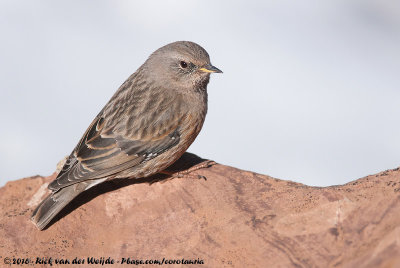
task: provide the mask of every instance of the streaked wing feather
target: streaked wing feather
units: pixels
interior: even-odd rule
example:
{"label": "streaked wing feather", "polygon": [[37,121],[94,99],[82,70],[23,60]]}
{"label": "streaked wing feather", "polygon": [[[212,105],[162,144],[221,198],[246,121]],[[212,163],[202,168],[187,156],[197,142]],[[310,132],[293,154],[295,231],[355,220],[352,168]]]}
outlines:
{"label": "streaked wing feather", "polygon": [[161,137],[155,137],[150,140],[133,140],[118,134],[114,134],[111,129],[104,129],[104,118],[99,116],[93,121],[73,152],[70,156],[57,178],[49,185],[49,189],[56,191],[64,187],[87,180],[97,179],[114,175],[129,168],[136,166],[157,156],[179,143],[180,137],[178,121],[171,125],[171,129],[168,134]]}

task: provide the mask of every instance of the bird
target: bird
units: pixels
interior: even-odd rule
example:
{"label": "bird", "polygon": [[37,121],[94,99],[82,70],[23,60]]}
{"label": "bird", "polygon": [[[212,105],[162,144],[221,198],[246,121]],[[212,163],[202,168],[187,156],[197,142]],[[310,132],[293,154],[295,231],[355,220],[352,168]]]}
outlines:
{"label": "bird", "polygon": [[136,179],[151,176],[164,170],[182,156],[198,135],[203,125],[206,116],[208,99],[207,88],[211,73],[222,73],[222,71],[211,64],[209,55],[203,47],[191,41],[178,41],[166,45],[153,52],[141,66],[122,84],[89,126],[76,146],[66,160],[61,170],[57,176],[47,187],[51,192],[37,207],[30,218],[39,230],[43,230],[58,213],[69,203],[80,194],[94,186],[112,179],[125,178]]}

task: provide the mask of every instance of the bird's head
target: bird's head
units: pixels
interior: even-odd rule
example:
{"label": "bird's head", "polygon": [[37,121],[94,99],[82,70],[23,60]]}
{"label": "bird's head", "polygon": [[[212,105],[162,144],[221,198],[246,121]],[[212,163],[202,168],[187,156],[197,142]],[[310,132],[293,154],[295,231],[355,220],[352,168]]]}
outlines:
{"label": "bird's head", "polygon": [[147,74],[152,81],[162,86],[168,85],[173,87],[178,90],[206,90],[209,79],[211,73],[222,73],[222,71],[212,65],[208,54],[205,49],[195,43],[187,41],[178,41],[162,47],[154,52],[145,63]]}

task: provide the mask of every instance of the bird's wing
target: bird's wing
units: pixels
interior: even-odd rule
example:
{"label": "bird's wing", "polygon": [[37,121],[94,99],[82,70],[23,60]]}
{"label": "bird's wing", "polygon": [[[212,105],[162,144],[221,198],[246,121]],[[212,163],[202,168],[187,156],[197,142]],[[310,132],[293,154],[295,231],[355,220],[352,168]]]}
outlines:
{"label": "bird's wing", "polygon": [[55,180],[49,185],[49,189],[55,191],[67,186],[84,181],[102,178],[114,175],[129,168],[131,168],[151,159],[168,150],[179,143],[180,138],[179,119],[171,120],[167,123],[160,126],[164,130],[158,134],[136,136],[132,138],[117,132],[112,128],[105,128],[105,120],[100,114],[92,123],[87,130],[75,149],[66,162],[63,168]]}

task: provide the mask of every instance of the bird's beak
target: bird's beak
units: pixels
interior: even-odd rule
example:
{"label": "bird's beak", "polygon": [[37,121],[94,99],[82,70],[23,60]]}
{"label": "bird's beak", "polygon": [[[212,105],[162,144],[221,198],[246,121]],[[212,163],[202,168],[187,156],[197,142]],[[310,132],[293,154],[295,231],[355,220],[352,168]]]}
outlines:
{"label": "bird's beak", "polygon": [[199,69],[201,72],[210,73],[224,73],[221,70],[210,64],[206,64],[208,65],[205,65]]}

